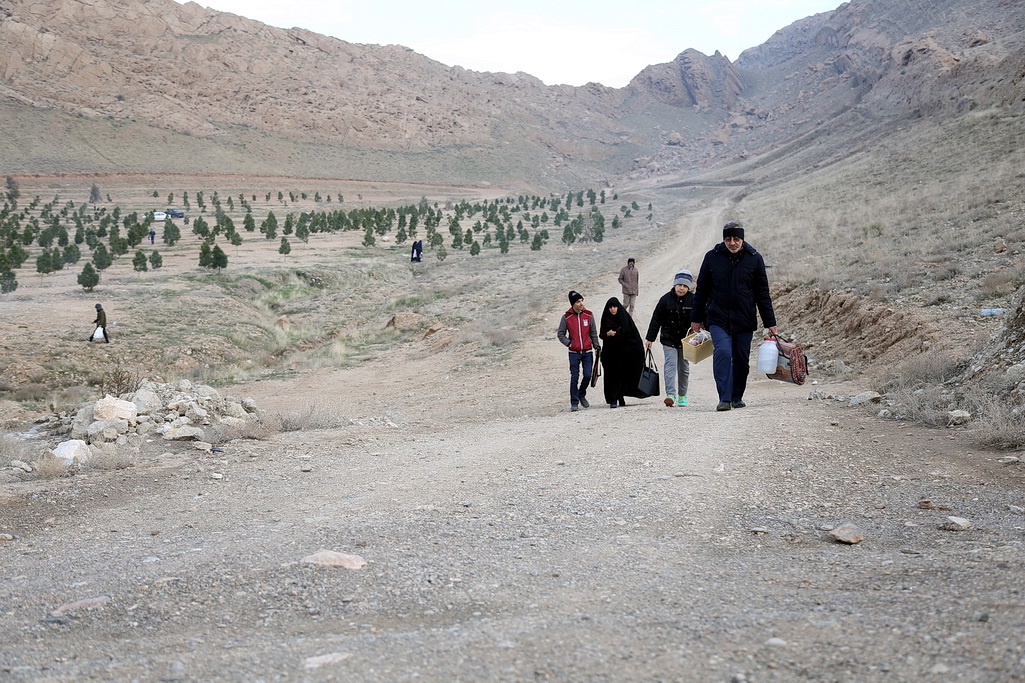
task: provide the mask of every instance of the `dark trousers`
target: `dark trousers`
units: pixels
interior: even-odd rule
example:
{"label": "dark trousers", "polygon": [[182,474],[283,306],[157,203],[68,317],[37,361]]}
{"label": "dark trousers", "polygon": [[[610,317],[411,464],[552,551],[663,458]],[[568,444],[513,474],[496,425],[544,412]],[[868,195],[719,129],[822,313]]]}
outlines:
{"label": "dark trousers", "polygon": [[[570,397],[571,405],[575,406],[579,404],[580,398],[586,397],[586,391],[589,385],[593,369],[593,356],[590,350],[583,352],[569,351],[570,378]],[[583,377],[579,375],[582,367]]]}
{"label": "dark trousers", "polygon": [[723,328],[714,325],[709,328],[714,346],[713,357],[713,373],[720,401],[732,402],[742,400],[745,391],[749,372],[750,353],[753,332],[728,333]]}

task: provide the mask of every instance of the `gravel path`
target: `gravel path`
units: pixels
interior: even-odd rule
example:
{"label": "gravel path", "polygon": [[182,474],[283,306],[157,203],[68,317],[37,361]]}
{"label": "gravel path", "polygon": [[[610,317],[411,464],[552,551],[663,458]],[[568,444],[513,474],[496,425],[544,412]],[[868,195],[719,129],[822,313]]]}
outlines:
{"label": "gravel path", "polygon": [[[1025,468],[977,448],[961,429],[935,430],[876,419],[862,409],[808,398],[811,389],[754,378],[745,409],[717,414],[709,360],[694,367],[689,408],[668,409],[652,398],[623,409],[567,410],[565,352],[553,337],[564,294],[523,330],[514,353],[490,354],[455,340],[446,347],[426,338],[346,370],[329,370],[225,390],[275,413],[311,404],[332,410],[342,427],[275,434],[267,440],[226,442],[218,454],[152,442],[135,468],[4,487],[0,499],[0,679],[13,681],[490,680],[634,681],[1025,681]],[[643,258],[641,311],[650,311],[670,272],[690,263],[669,247]],[[676,244],[711,243],[712,209],[681,224]],[[363,568],[328,567],[303,561],[320,550],[363,558]],[[836,542],[829,532],[847,521],[858,527],[865,539],[853,545]],[[605,302],[598,286],[583,289],[593,310]],[[494,305],[482,296],[449,298],[482,308]],[[852,395],[864,386],[827,386],[832,393]],[[946,529],[950,516],[968,521],[961,530]]]}
{"label": "gravel path", "polygon": [[[0,670],[11,680],[330,680],[825,680],[1021,680],[1025,672],[1022,467],[997,463],[999,454],[969,451],[963,434],[878,422],[862,412],[807,399],[807,389],[756,379],[747,409],[715,413],[708,364],[695,366],[692,408],[669,410],[650,399],[618,411],[596,408],[572,414],[550,400],[515,416],[439,421],[460,404],[487,401],[486,390],[419,413],[428,430],[385,419],[354,419],[348,427],[224,444],[224,453],[181,452],[154,457],[128,473],[95,473],[51,483],[3,510],[16,538],[2,543]],[[315,566],[301,560],[320,549],[360,556],[369,563],[361,569]],[[836,543],[827,531],[848,520],[865,531],[858,545]],[[971,520],[965,531],[942,530],[950,515]],[[537,343],[538,355],[561,359],[561,352]],[[515,402],[517,367],[505,367]],[[345,375],[327,373],[325,385]]]}

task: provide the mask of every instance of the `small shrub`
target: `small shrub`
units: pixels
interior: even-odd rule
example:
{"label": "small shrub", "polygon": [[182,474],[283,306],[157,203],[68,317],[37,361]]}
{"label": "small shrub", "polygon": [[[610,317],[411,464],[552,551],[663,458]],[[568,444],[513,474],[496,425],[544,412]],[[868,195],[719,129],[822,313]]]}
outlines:
{"label": "small shrub", "polygon": [[63,459],[58,457],[48,450],[43,456],[33,463],[35,473],[41,478],[46,479],[59,478],[69,473],[70,467]]}
{"label": "small shrub", "polygon": [[282,414],[275,416],[279,423],[281,432],[289,432],[322,429],[332,429],[340,426],[340,422],[332,410],[324,406],[308,405],[295,412]]}
{"label": "small shrub", "polygon": [[978,417],[974,427],[974,435],[982,445],[993,448],[1006,449],[1014,449],[1025,448],[1025,407],[1011,405],[1005,400],[990,394],[983,394],[975,398],[976,409]]}
{"label": "small shrub", "polygon": [[35,456],[37,449],[35,445],[12,434],[3,432],[0,436],[0,464],[7,466],[14,460],[19,460],[24,462],[28,462]]}
{"label": "small shrub", "polygon": [[122,470],[134,466],[134,462],[132,458],[128,453],[121,451],[108,452],[104,451],[90,459],[88,465],[92,468],[102,470]]}
{"label": "small shrub", "polygon": [[30,382],[18,386],[13,393],[14,399],[19,402],[36,402],[44,400],[48,398],[51,392],[50,388],[43,384]]}
{"label": "small shrub", "polygon": [[264,440],[282,431],[280,421],[277,417],[270,415],[259,415],[248,417],[242,425],[231,425],[219,424],[206,429],[205,437],[207,441],[214,443],[222,443],[239,439]]}
{"label": "small shrub", "polygon": [[127,367],[124,356],[119,354],[113,359],[114,367],[103,374],[100,379],[99,388],[104,395],[119,396],[135,391],[142,379],[138,370]]}
{"label": "small shrub", "polygon": [[986,276],[982,281],[982,287],[983,291],[989,294],[1009,294],[1015,289],[1016,281],[1016,274],[1007,271]]}

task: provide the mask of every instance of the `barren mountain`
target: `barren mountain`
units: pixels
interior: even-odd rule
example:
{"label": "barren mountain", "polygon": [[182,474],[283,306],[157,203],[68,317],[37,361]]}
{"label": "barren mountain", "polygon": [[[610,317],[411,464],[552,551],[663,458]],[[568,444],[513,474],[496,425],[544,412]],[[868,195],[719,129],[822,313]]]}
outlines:
{"label": "barren mountain", "polygon": [[[788,26],[735,62],[685,49],[674,62],[647,67],[626,88],[547,86],[527,74],[479,73],[441,64],[401,46],[357,45],[298,29],[278,29],[238,16],[165,0],[0,0],[0,91],[3,101],[5,171],[207,170],[213,157],[228,171],[257,167],[274,174],[375,177],[406,180],[493,181],[526,180],[542,184],[563,176],[598,181],[632,171],[648,174],[692,169],[697,164],[718,164],[776,147],[822,127],[857,107],[866,126],[878,117],[902,117],[1022,101],[1024,57],[1020,1],[984,0],[968,6],[952,0],[924,3],[858,0]],[[96,140],[93,146],[53,144],[55,136]]]}

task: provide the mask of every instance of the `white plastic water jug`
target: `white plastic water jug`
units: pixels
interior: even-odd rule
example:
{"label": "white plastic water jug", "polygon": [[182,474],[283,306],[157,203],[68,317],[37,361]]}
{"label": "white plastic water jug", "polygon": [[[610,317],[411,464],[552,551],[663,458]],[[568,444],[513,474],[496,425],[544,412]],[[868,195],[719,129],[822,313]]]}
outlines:
{"label": "white plastic water jug", "polygon": [[778,349],[775,339],[771,338],[765,338],[758,351],[757,362],[757,372],[762,373],[771,374],[777,371]]}

